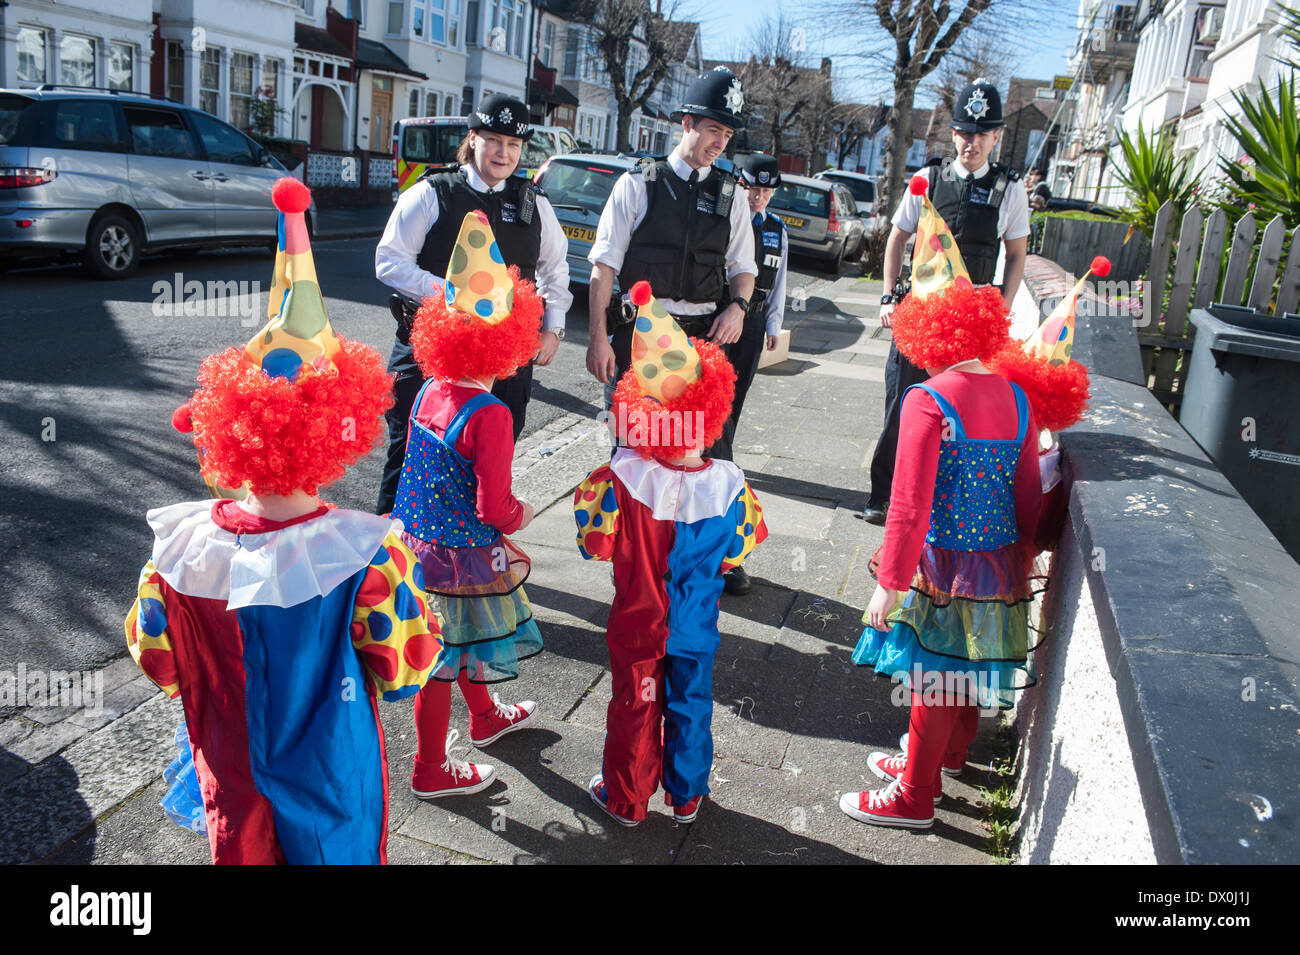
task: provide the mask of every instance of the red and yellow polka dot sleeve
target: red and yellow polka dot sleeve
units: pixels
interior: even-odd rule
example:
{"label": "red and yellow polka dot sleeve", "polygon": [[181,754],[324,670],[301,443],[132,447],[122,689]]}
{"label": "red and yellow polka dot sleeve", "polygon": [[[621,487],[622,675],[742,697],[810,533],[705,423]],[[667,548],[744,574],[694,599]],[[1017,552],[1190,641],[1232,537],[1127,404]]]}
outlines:
{"label": "red and yellow polka dot sleeve", "polygon": [[763,519],[762,507],[747,482],[733,504],[730,512],[736,521],[736,536],[728,548],[722,564],[722,572],[726,572],[740,565],[744,560],[766,537],[768,532]]}
{"label": "red and yellow polka dot sleeve", "polygon": [[366,570],[355,600],[351,629],[352,642],[369,674],[377,693],[385,700],[391,701],[414,695],[427,681],[441,648],[439,619],[426,600],[421,563],[395,532],[389,532]]}
{"label": "red and yellow polka dot sleeve", "polygon": [[614,477],[611,469],[607,465],[592,471],[576,490],[574,500],[575,519],[578,529],[577,537],[578,549],[585,560],[612,560],[618,525],[619,510],[614,489]]}
{"label": "red and yellow polka dot sleeve", "polygon": [[177,698],[180,694],[179,679],[169,632],[161,578],[150,559],[142,569],[139,579],[137,597],[125,621],[125,634],[129,652],[144,674],[171,698]]}

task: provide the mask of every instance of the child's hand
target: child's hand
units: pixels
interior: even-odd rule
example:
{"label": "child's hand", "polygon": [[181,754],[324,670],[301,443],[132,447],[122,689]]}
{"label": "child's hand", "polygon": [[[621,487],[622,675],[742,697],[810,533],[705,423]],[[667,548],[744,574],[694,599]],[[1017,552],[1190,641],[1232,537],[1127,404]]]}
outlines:
{"label": "child's hand", "polygon": [[890,628],[886,618],[896,605],[901,595],[901,591],[894,590],[878,585],[868,607],[868,623],[871,628],[886,633]]}
{"label": "child's hand", "polygon": [[517,530],[522,530],[530,524],[534,517],[534,508],[529,502],[522,502],[523,514],[523,518]]}

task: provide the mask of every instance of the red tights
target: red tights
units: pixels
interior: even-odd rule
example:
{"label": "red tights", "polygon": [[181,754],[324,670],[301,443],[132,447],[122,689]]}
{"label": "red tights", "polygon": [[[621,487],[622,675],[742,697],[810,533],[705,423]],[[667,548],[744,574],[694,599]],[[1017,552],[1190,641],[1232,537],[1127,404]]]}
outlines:
{"label": "red tights", "polygon": [[[450,683],[439,680],[430,680],[415,697],[414,713],[417,736],[417,760],[422,764],[440,766],[446,759],[446,743],[450,722]],[[494,703],[486,686],[469,681],[466,671],[462,671],[456,680],[472,715],[482,715],[493,709]]]}
{"label": "red tights", "polygon": [[963,702],[924,706],[921,694],[913,692],[910,716],[906,766],[903,777],[904,784],[910,789],[931,789],[931,795],[937,794],[941,785],[941,765],[957,766],[964,764],[968,747],[974,739],[978,729],[979,706]]}

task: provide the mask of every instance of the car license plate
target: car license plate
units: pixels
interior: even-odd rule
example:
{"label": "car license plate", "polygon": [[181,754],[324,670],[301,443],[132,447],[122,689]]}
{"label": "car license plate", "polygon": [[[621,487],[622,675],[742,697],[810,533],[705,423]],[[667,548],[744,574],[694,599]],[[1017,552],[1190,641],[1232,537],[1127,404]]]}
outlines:
{"label": "car license plate", "polygon": [[793,228],[801,228],[805,226],[806,220],[803,218],[793,216],[778,214],[778,217],[784,221],[789,226]]}
{"label": "car license plate", "polygon": [[594,244],[596,237],[596,230],[584,227],[562,224],[562,230],[569,238]]}

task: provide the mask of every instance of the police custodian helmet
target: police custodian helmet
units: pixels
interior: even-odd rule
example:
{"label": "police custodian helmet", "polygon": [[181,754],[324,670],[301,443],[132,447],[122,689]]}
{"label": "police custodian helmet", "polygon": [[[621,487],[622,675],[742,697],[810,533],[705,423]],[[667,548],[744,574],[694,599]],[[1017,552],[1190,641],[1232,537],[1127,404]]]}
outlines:
{"label": "police custodian helmet", "polygon": [[529,123],[528,109],[523,102],[503,94],[495,94],[485,98],[468,118],[468,130],[485,129],[495,133],[527,140],[533,136],[533,130]]}
{"label": "police custodian helmet", "polygon": [[744,120],[739,116],[744,104],[744,96],[740,81],[727,67],[719,66],[701,75],[687,88],[682,105],[671,113],[671,121],[678,122],[686,115],[701,116],[721,123],[733,129],[738,129],[744,125]]}
{"label": "police custodian helmet", "polygon": [[993,130],[1004,126],[1000,96],[996,88],[984,78],[979,78],[961,89],[954,100],[953,115],[951,126],[956,130],[975,133]]}
{"label": "police custodian helmet", "polygon": [[755,153],[748,156],[743,160],[739,173],[741,181],[747,188],[755,186],[774,189],[780,186],[781,182],[780,170],[776,157],[759,153]]}

